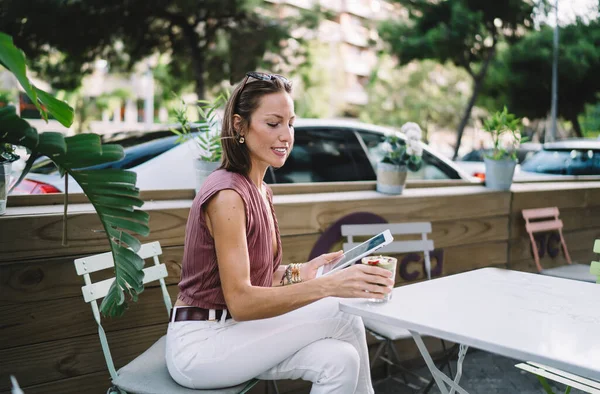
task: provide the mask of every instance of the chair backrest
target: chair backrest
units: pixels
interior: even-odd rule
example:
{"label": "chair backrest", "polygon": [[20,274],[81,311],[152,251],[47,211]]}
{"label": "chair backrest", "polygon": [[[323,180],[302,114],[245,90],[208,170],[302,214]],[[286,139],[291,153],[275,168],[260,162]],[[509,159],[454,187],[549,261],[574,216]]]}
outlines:
{"label": "chair backrest", "polygon": [[[103,352],[112,379],[116,379],[117,375],[112,358],[105,333],[101,323],[101,318],[98,306],[97,300],[106,296],[110,287],[115,279],[114,277],[94,283],[91,282],[90,274],[105,269],[114,268],[114,262],[111,251],[105,253],[89,256],[75,260],[74,262],[77,274],[83,277],[85,284],[82,288],[83,299],[86,303],[90,303],[97,325]],[[162,254],[161,244],[157,241],[142,245],[137,254],[144,260],[151,258],[153,259],[154,264],[143,269],[144,273],[143,283],[146,284],[153,281],[158,280],[160,283],[163,299],[168,315],[172,308],[172,303],[166,287],[164,278],[169,276],[165,265],[159,261],[158,256]]]}
{"label": "chair backrest", "polygon": [[[597,279],[596,283],[600,284],[600,262],[598,261],[592,261],[591,263],[590,272],[592,275],[596,275]],[[600,254],[600,239],[596,239],[594,245],[594,250],[593,248],[594,253],[599,254]]]}
{"label": "chair backrest", "polygon": [[429,252],[434,250],[434,245],[433,241],[427,238],[427,234],[431,233],[432,229],[431,223],[427,222],[410,222],[406,223],[365,224],[351,225],[341,225],[341,235],[347,237],[347,241],[343,245],[344,252],[360,244],[360,242],[354,242],[353,236],[374,236],[388,229],[394,235],[421,235],[421,240],[408,240],[394,241],[377,251],[381,253],[399,253],[422,252],[424,255],[425,267],[427,278],[431,280],[431,264]]}
{"label": "chair backrest", "polygon": [[534,234],[538,232],[554,231],[558,231],[560,239],[568,264],[571,264],[571,261],[562,231],[563,223],[559,217],[560,213],[558,207],[545,207],[547,208],[526,209],[522,210],[522,214],[525,221],[525,226],[531,240],[534,258],[538,272],[543,270],[542,269],[539,259],[539,253],[535,239]]}

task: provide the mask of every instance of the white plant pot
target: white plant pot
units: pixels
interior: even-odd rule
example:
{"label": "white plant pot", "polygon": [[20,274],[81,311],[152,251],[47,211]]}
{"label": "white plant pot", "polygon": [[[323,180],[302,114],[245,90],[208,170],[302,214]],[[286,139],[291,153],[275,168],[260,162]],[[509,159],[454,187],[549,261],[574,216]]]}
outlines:
{"label": "white plant pot", "polygon": [[6,212],[6,207],[10,181],[11,167],[11,163],[1,163],[0,166],[0,215],[4,215]]}
{"label": "white plant pot", "polygon": [[496,190],[509,190],[512,184],[514,172],[516,167],[517,161],[510,158],[499,160],[495,160],[484,157],[485,167],[485,181],[486,187]]}
{"label": "white plant pot", "polygon": [[407,178],[407,167],[387,163],[379,162],[377,165],[377,183],[376,188],[377,192],[394,195],[402,194]]}
{"label": "white plant pot", "polygon": [[215,162],[210,162],[198,159],[194,159],[194,166],[196,178],[196,188],[195,190],[197,194],[206,178],[214,171],[219,168],[221,161]]}

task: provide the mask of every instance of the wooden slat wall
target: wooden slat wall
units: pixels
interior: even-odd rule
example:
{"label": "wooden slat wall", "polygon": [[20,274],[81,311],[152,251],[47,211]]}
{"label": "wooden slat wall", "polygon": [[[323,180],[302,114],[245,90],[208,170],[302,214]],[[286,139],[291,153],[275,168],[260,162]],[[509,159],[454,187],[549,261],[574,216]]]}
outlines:
{"label": "wooden slat wall", "polygon": [[[0,394],[9,391],[8,374],[15,374],[27,393],[58,392],[75,392],[104,393],[110,384],[90,308],[81,298],[82,279],[75,274],[73,263],[75,258],[108,250],[108,245],[102,233],[93,232],[101,226],[90,206],[84,202],[69,207],[69,246],[61,246],[62,207],[54,201],[31,208],[16,203],[0,221]],[[591,257],[592,239],[600,237],[600,183],[591,182],[583,184],[561,184],[557,191],[555,185],[515,185],[513,192],[494,192],[479,186],[461,186],[406,190],[403,196],[385,196],[372,191],[369,185],[359,185],[354,191],[310,193],[291,194],[287,188],[275,196],[275,206],[280,226],[284,251],[284,263],[306,261],[313,246],[324,230],[343,216],[359,211],[378,214],[390,222],[431,221],[433,225],[432,239],[444,255],[443,276],[487,266],[507,267],[529,271],[533,269],[533,261],[528,253],[529,244],[519,212],[525,208],[557,205],[560,209],[565,225],[565,234],[574,260]],[[166,316],[159,289],[154,286],[146,289],[137,303],[132,303],[124,318],[104,320],[116,365],[121,366],[139,354],[166,331]],[[151,235],[142,242],[159,240],[163,247],[162,261],[167,263],[169,292],[175,298],[180,272],[185,228],[192,195],[181,194],[158,200],[159,194],[154,194],[144,207],[151,215]],[[281,393],[307,392],[307,384],[300,382],[281,382]],[[405,359],[418,358],[417,350],[410,340],[397,344]],[[420,263],[414,263],[409,270],[420,270]],[[108,273],[98,273],[94,280],[103,279]],[[377,343],[370,337],[371,352]],[[439,341],[429,343],[435,350]],[[548,264],[560,264],[558,258]],[[397,285],[404,282],[398,276]],[[262,393],[262,387],[252,391]]]}

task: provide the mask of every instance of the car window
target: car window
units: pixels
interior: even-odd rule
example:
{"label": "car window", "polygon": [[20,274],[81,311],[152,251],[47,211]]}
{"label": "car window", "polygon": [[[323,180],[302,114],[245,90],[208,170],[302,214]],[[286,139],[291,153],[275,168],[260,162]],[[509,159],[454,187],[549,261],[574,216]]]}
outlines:
{"label": "car window", "polygon": [[294,146],[285,164],[282,168],[274,170],[276,183],[334,182],[345,181],[355,181],[373,179],[375,175],[363,150],[358,141],[350,130],[321,128],[296,128]]}
{"label": "car window", "polygon": [[[419,171],[415,172],[408,171],[407,179],[426,180],[461,179],[457,171],[441,160],[429,152],[424,149],[423,156],[423,165]],[[384,153],[380,147],[385,138],[382,134],[359,130],[358,132],[366,145],[372,165],[376,168],[376,164],[383,159]]]}
{"label": "car window", "polygon": [[537,153],[527,160],[522,165],[522,170],[532,172],[559,175],[600,175],[600,169],[598,165],[598,157],[599,153],[592,150],[542,150]]}
{"label": "car window", "polygon": [[[124,149],[125,157],[118,161],[100,164],[95,166],[88,167],[88,169],[130,169],[139,165],[171,149],[177,145],[176,141],[178,137],[173,135],[171,136],[162,138],[143,143],[133,146]],[[44,159],[38,163],[36,162],[32,168],[32,172],[36,173],[51,174],[58,171],[53,162],[48,159]]]}

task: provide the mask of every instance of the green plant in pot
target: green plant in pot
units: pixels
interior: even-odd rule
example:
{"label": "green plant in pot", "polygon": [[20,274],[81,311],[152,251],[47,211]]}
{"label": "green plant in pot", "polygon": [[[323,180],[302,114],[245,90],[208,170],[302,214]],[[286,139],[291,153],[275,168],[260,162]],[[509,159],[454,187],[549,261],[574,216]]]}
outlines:
{"label": "green plant in pot", "polygon": [[19,157],[15,152],[15,147],[13,144],[0,142],[0,215],[6,214],[6,205],[8,196],[11,177],[12,163],[19,159]]}
{"label": "green plant in pot", "polygon": [[173,128],[170,129],[173,133],[179,136],[177,142],[188,144],[194,157],[193,164],[196,177],[195,191],[198,192],[207,176],[218,168],[221,164],[222,148],[220,133],[220,123],[217,113],[218,109],[227,102],[228,96],[222,93],[212,101],[203,100],[199,100],[196,107],[200,119],[199,123],[194,124],[189,121],[188,112],[188,105],[181,99],[181,106],[173,111],[173,115],[180,125],[180,130]]}
{"label": "green plant in pot", "polygon": [[498,111],[485,120],[483,129],[492,135],[493,145],[492,155],[486,155],[484,158],[486,173],[486,186],[492,189],[499,190],[509,190],[512,184],[513,177],[517,161],[517,150],[522,140],[519,128],[522,122],[513,114],[509,113],[506,107],[502,111]]}
{"label": "green plant in pot", "polygon": [[377,165],[377,180],[376,191],[387,194],[402,194],[405,185],[408,171],[418,171],[422,165],[422,159],[423,149],[421,141],[422,131],[416,123],[408,122],[401,127],[401,132],[404,133],[405,139],[397,135],[387,135],[381,147],[384,153],[384,157]]}
{"label": "green plant in pot", "polygon": [[[63,242],[65,244],[67,229],[68,176],[73,177],[77,181],[98,215],[104,231],[107,236],[115,265],[115,279],[100,307],[104,315],[116,316],[123,313],[127,305],[125,298],[126,293],[136,300],[138,294],[143,291],[143,268],[144,262],[136,253],[141,245],[137,238],[131,234],[147,235],[149,231],[148,223],[149,214],[136,208],[143,206],[136,184],[136,174],[130,171],[109,169],[89,169],[89,167],[122,159],[124,155],[123,147],[113,144],[101,145],[100,136],[93,134],[83,134],[67,137],[57,132],[48,132],[40,133],[17,114],[14,106],[10,105],[0,108],[0,159],[3,163],[15,161],[14,145],[25,148],[30,154],[24,169],[13,188],[26,176],[36,159],[42,156],[50,158],[57,166],[65,179],[65,196],[63,228]],[[0,33],[0,64],[15,76],[24,90],[46,121],[49,115],[66,127],[71,127],[74,117],[73,108],[32,84],[27,76],[25,55],[14,44],[11,36]]]}

